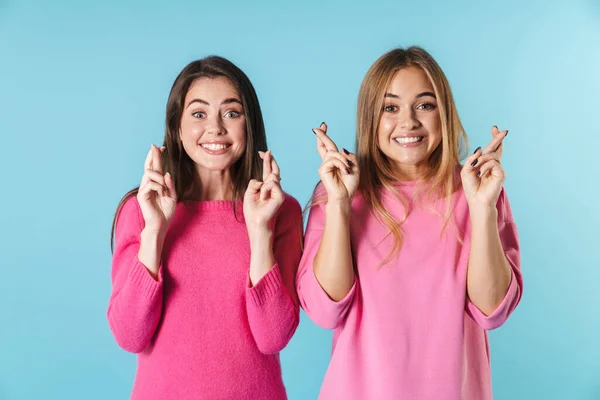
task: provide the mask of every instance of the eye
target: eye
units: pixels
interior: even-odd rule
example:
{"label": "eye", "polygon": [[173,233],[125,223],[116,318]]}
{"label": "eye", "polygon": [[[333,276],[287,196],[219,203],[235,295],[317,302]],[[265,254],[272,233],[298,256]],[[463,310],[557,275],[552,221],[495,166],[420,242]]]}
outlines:
{"label": "eye", "polygon": [[237,118],[242,114],[236,111],[228,111],[225,115],[226,118]]}
{"label": "eye", "polygon": [[432,110],[436,108],[436,106],[432,103],[424,103],[417,106],[417,110]]}
{"label": "eye", "polygon": [[204,118],[206,116],[204,112],[198,111],[193,113],[192,112],[192,116],[195,118]]}
{"label": "eye", "polygon": [[385,105],[383,108],[384,112],[394,112],[398,110],[398,107],[394,105]]}

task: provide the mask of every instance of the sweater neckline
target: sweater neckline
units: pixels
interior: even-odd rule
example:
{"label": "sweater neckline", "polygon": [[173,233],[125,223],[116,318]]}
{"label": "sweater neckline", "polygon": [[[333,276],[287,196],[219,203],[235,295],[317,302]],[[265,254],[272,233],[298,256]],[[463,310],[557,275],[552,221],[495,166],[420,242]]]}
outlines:
{"label": "sweater neckline", "polygon": [[[230,200],[213,200],[207,201],[185,200],[180,203],[184,204],[186,208],[191,209],[202,211],[213,210],[229,211],[233,211],[234,207],[234,203]],[[237,211],[241,211],[243,203],[240,201],[236,201]]]}

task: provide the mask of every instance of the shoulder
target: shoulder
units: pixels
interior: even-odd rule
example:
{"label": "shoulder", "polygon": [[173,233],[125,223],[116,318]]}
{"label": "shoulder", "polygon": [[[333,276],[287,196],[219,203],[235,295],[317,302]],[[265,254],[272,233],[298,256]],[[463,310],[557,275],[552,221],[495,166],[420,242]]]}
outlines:
{"label": "shoulder", "polygon": [[283,203],[279,209],[274,219],[276,236],[283,234],[291,229],[295,229],[303,226],[303,220],[302,209],[299,202],[292,196],[284,192],[285,197]]}
{"label": "shoulder", "polygon": [[302,215],[302,208],[299,202],[296,198],[289,194],[284,192],[284,201],[279,210],[278,214],[281,218],[285,215],[293,216]]}
{"label": "shoulder", "polygon": [[116,219],[118,224],[125,222],[126,223],[135,223],[139,225],[141,224],[141,209],[139,203],[135,194],[130,192],[125,195],[121,201],[118,209],[116,215]]}

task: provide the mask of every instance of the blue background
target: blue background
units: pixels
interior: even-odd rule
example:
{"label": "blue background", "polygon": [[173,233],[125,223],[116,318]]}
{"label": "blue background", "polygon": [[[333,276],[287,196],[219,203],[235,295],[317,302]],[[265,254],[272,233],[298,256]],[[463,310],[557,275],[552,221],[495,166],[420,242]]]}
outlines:
{"label": "blue background", "polygon": [[[0,399],[127,399],[135,372],[135,357],[117,348],[104,317],[110,292],[110,224],[119,198],[139,181],[149,144],[162,142],[166,99],[175,76],[191,60],[218,53],[237,63],[252,79],[264,110],[269,144],[281,164],[284,189],[305,204],[317,180],[318,157],[311,128],[326,120],[332,136],[343,147],[354,148],[356,98],[363,75],[378,56],[395,46],[422,45],[433,54],[447,74],[473,148],[488,142],[492,123],[510,129],[503,160],[508,176],[506,186],[520,231],[525,291],[522,303],[504,327],[491,333],[494,393],[497,399],[600,399],[600,325],[598,228],[600,224],[598,178],[600,63],[600,2],[596,0],[551,2],[423,2],[379,1],[369,5],[346,1],[306,1],[301,4],[250,2],[55,1],[51,2],[0,0],[0,127],[3,169],[0,197]],[[328,363],[331,333],[318,329],[304,314],[296,335],[281,357],[290,399],[315,399]]]}

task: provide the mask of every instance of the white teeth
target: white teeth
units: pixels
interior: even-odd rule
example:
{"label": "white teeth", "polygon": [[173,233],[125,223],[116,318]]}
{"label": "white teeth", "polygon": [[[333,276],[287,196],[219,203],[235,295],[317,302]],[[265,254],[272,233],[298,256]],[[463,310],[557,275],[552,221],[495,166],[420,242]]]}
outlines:
{"label": "white teeth", "polygon": [[399,137],[395,139],[398,143],[403,144],[418,142],[422,140],[424,138],[422,137]]}
{"label": "white teeth", "polygon": [[201,145],[204,148],[213,151],[217,151],[225,149],[230,146],[226,144],[210,144],[206,143]]}

